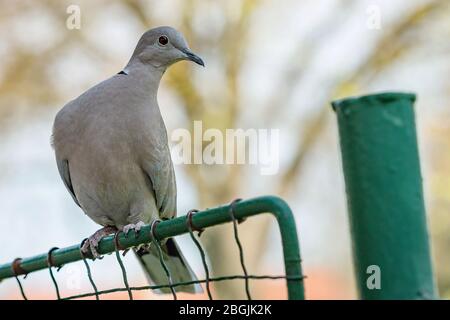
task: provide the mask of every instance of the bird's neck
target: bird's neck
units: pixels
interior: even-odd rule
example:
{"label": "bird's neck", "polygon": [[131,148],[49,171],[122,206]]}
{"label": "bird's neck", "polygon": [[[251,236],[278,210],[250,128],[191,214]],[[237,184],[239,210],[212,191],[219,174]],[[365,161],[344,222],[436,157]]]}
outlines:
{"label": "bird's neck", "polygon": [[149,64],[143,64],[140,60],[131,60],[127,65],[124,70],[125,73],[137,79],[142,85],[151,90],[154,95],[156,96],[159,85],[163,74],[164,74],[165,68],[157,68]]}

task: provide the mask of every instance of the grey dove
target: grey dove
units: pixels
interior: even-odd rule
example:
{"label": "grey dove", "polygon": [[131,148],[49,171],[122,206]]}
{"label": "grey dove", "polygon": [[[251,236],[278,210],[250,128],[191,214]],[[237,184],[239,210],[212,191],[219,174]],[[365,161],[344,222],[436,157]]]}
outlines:
{"label": "grey dove", "polygon": [[[90,218],[103,227],[87,239],[82,249],[86,253],[91,252],[94,258],[98,257],[97,247],[99,242],[103,237],[119,230],[127,233],[131,230],[138,232],[143,225],[151,223],[157,219],[169,219],[176,216],[176,184],[173,165],[170,154],[167,134],[157,101],[158,88],[163,74],[170,65],[182,60],[189,60],[204,66],[203,60],[190,50],[182,34],[170,27],[158,27],[145,32],[139,41],[126,67],[119,73],[91,88],[77,98],[66,104],[56,115],[53,128],[53,142],[58,170],[65,185],[76,203]],[[169,239],[163,243],[163,255],[174,282],[189,281],[196,279],[194,274],[182,254],[174,239]],[[160,264],[155,246],[134,250],[151,283],[156,284],[167,284],[167,278]],[[176,291],[199,292],[199,285],[177,286]],[[167,288],[161,292],[170,292]]]}

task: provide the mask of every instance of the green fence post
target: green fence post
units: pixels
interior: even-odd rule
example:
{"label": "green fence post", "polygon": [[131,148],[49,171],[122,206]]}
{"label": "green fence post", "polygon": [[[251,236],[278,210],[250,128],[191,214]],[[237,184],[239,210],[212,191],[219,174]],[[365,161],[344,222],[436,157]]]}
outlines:
{"label": "green fence post", "polygon": [[337,115],[343,166],[353,246],[354,262],[359,293],[361,299],[433,299],[437,297],[433,275],[425,213],[413,105],[416,95],[403,93],[382,93],[335,101],[331,103]]}

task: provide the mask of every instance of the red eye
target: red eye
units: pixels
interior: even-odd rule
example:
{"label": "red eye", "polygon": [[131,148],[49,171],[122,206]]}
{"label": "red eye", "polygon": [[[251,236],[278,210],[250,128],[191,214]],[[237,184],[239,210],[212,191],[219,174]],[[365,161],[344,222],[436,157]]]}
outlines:
{"label": "red eye", "polygon": [[161,36],[160,36],[158,40],[159,44],[164,45],[166,45],[169,41],[167,36],[163,35]]}

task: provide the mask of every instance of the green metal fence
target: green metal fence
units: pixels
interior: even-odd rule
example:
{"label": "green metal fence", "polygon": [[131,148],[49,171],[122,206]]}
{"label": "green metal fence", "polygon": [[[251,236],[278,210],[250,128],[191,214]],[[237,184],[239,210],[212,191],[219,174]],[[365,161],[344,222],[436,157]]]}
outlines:
{"label": "green metal fence", "polygon": [[[304,290],[299,247],[295,221],[289,206],[280,198],[272,196],[266,196],[243,201],[235,201],[228,205],[197,212],[155,224],[153,228],[149,225],[143,227],[137,235],[131,233],[127,237],[122,233],[104,238],[99,244],[98,251],[101,254],[115,253],[123,274],[124,288],[117,288],[99,291],[92,277],[87,259],[81,254],[80,245],[75,245],[65,248],[53,248],[47,253],[28,258],[16,259],[12,262],[0,265],[0,280],[8,278],[16,278],[23,297],[27,298],[19,276],[44,269],[48,269],[56,291],[57,299],[73,299],[94,296],[98,299],[100,295],[120,291],[127,291],[131,300],[133,291],[156,289],[166,287],[172,289],[176,286],[194,283],[205,283],[208,295],[212,299],[209,283],[215,281],[222,281],[238,279],[244,280],[247,297],[251,299],[249,280],[266,279],[286,279],[288,299],[304,299]],[[171,274],[167,273],[168,283],[154,286],[130,287],[128,283],[126,271],[121,260],[119,250],[125,250],[146,243],[152,242],[159,246],[159,241],[165,238],[176,236],[190,232],[192,238],[200,252],[206,276],[204,280],[181,283],[171,283]],[[270,213],[274,215],[278,224],[282,242],[285,268],[285,275],[279,276],[257,276],[248,274],[245,266],[243,249],[238,234],[238,222],[242,221],[248,217],[257,215],[263,213]],[[204,252],[200,244],[193,235],[193,230],[202,230],[209,227],[229,222],[233,223],[235,239],[240,253],[243,275],[235,275],[210,278]],[[53,268],[58,268],[66,264],[81,260],[85,262],[88,276],[93,288],[93,292],[69,297],[61,297],[58,285],[53,274]],[[174,290],[172,290],[175,299],[177,298]],[[163,260],[159,259],[164,268]]]}

